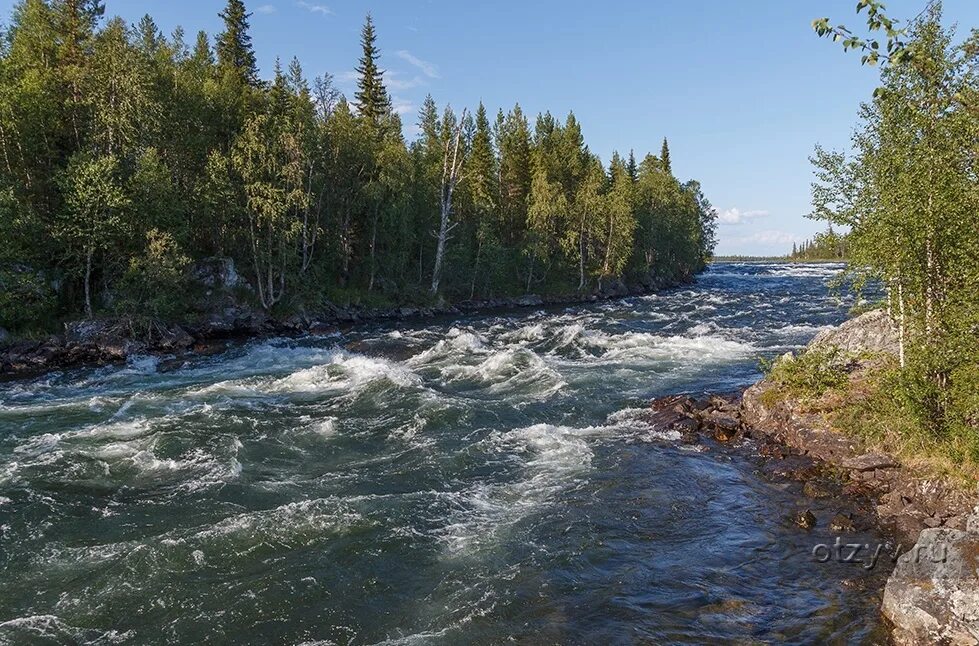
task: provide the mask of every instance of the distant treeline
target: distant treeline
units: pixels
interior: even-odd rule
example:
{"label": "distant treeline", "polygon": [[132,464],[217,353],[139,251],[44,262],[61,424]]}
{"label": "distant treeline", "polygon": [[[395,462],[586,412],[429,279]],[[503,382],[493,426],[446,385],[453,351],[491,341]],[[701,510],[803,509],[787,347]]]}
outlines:
{"label": "distant treeline", "polygon": [[252,288],[242,297],[276,313],[319,307],[328,302],[456,300],[524,293],[591,291],[621,280],[645,284],[687,277],[702,269],[714,246],[714,212],[696,181],[680,182],[673,175],[666,140],[658,155],[614,155],[607,165],[588,149],[573,113],[560,121],[547,112],[530,119],[518,105],[493,116],[481,104],[474,110],[439,109],[429,96],[420,112],[418,139],[408,143],[385,83],[372,19],[364,24],[357,94],[345,99],[327,74],[309,82],[297,60],[276,67],[270,80],[260,79],[249,33],[249,16],[242,0],[229,0],[221,15],[225,28],[213,41],[203,32],[189,39],[181,29],[165,37],[148,15],[133,26],[116,17],[106,21],[101,0],[20,0],[3,34],[0,60],[0,326],[25,330],[70,317],[108,313],[177,319],[188,314],[189,270],[197,260],[215,256],[232,257]]}
{"label": "distant treeline", "polygon": [[827,231],[818,233],[810,239],[804,241],[800,244],[793,243],[792,253],[787,257],[791,260],[845,260],[847,256],[847,235],[835,233],[831,227]]}

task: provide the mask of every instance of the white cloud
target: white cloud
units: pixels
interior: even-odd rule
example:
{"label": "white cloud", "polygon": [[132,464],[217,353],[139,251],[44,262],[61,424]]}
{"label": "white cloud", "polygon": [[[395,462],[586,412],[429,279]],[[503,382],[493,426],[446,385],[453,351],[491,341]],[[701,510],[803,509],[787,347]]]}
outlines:
{"label": "white cloud", "polygon": [[359,78],[359,73],[355,70],[348,70],[340,73],[335,76],[335,79],[339,82],[347,84],[356,82]]}
{"label": "white cloud", "polygon": [[265,4],[256,8],[254,12],[261,14],[271,14],[275,13],[278,9],[273,5],[269,4]]}
{"label": "white cloud", "polygon": [[748,235],[729,239],[725,242],[736,244],[788,245],[790,245],[794,242],[802,242],[806,237],[779,230],[764,230]]}
{"label": "white cloud", "polygon": [[296,5],[313,13],[318,13],[327,16],[335,14],[329,7],[325,5],[306,2],[305,0],[299,0]]}
{"label": "white cloud", "polygon": [[433,64],[423,60],[415,56],[406,50],[398,50],[396,55],[421,71],[426,76],[430,78],[439,78],[438,68]]}
{"label": "white cloud", "polygon": [[409,100],[402,99],[398,97],[392,97],[392,109],[396,114],[401,115],[407,114],[413,112],[415,109],[415,104]]}
{"label": "white cloud", "polygon": [[726,225],[737,225],[744,224],[751,220],[762,217],[768,216],[769,212],[765,210],[751,210],[743,211],[737,208],[731,208],[719,212],[717,220],[719,224]]}
{"label": "white cloud", "polygon": [[423,80],[418,76],[406,80],[398,78],[395,72],[385,71],[385,85],[389,88],[395,90],[403,90],[418,87],[425,84]]}

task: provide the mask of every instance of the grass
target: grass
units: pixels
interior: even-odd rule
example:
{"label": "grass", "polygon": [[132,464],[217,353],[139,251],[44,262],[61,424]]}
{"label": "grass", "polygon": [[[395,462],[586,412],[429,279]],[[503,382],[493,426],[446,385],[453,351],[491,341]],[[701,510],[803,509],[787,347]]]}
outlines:
{"label": "grass", "polygon": [[904,464],[926,477],[940,477],[963,489],[974,490],[979,479],[979,431],[969,424],[952,419],[940,425],[930,425],[923,422],[910,404],[910,386],[893,358],[866,355],[856,356],[823,350],[811,350],[791,358],[783,357],[765,367],[766,378],[772,385],[762,396],[762,403],[769,407],[783,401],[794,400],[803,410],[820,410],[832,429],[860,440],[868,450],[879,450],[895,456]]}
{"label": "grass", "polygon": [[762,367],[767,379],[774,386],[765,393],[763,401],[766,405],[771,405],[782,399],[789,398],[805,403],[810,403],[822,397],[831,391],[838,391],[845,388],[849,382],[850,359],[838,351],[830,350],[814,349],[799,355],[788,355],[781,357],[770,363],[764,363]]}

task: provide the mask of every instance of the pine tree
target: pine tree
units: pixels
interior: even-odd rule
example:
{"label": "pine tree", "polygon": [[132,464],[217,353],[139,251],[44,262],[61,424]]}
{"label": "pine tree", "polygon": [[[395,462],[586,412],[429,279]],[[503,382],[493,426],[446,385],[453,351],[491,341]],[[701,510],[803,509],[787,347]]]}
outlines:
{"label": "pine tree", "polygon": [[228,0],[226,7],[218,16],[224,21],[224,30],[218,37],[216,47],[219,67],[223,74],[229,74],[245,85],[257,86],[259,83],[256,57],[253,50],[251,37],[249,33],[249,19],[252,14],[246,12],[245,6],[242,0]]}
{"label": "pine tree", "polygon": [[356,70],[359,75],[358,86],[355,96],[360,116],[379,130],[383,129],[384,122],[391,112],[390,98],[383,83],[383,72],[377,65],[380,56],[380,52],[376,45],[376,36],[373,21],[371,15],[367,14],[361,34],[362,55]]}

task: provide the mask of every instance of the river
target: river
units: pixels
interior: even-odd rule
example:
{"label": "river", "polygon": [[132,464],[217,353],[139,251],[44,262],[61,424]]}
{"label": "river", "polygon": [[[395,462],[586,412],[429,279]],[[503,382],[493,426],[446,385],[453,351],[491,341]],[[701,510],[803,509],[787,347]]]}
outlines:
{"label": "river", "polygon": [[32,644],[91,643],[532,644],[874,641],[881,633],[875,589],[881,575],[855,565],[812,561],[813,544],[833,538],[793,526],[786,515],[801,507],[828,514],[834,502],[805,500],[796,484],[763,478],[749,453],[690,446],[641,422],[640,409],[654,396],[678,392],[730,391],[758,379],[758,360],[801,347],[822,327],[842,321],[850,301],[834,298],[826,284],[841,266],[717,263],[693,285],[649,296],[586,305],[421,323],[367,325],[330,336],[255,341],[178,365],[147,356],[121,366],[67,371],[0,385],[0,642]]}

